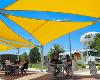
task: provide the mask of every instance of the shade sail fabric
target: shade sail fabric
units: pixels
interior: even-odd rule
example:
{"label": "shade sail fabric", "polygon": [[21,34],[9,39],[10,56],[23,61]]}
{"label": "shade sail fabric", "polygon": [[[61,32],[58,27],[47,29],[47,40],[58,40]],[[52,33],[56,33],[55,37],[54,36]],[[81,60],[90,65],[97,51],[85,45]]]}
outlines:
{"label": "shade sail fabric", "polygon": [[28,48],[34,46],[34,44],[30,43],[31,44],[19,43],[21,42],[16,42],[9,40],[1,39],[0,37],[0,43],[3,44],[4,44],[11,47],[16,48]]}
{"label": "shade sail fabric", "polygon": [[100,18],[100,5],[99,7],[100,3],[100,0],[51,0],[53,1],[49,0],[18,0],[13,4],[4,9],[9,10],[30,10],[43,11],[47,11],[58,12],[67,13],[76,14],[88,16],[93,17]]}
{"label": "shade sail fabric", "polygon": [[4,43],[8,45],[13,47],[14,48],[22,48],[27,47],[31,47],[31,45],[18,43],[12,42],[3,41],[3,43]]}
{"label": "shade sail fabric", "polygon": [[30,43],[30,44],[21,43],[19,42],[15,42],[10,40],[6,40],[2,38],[0,38],[0,42],[7,45],[12,46],[14,48],[19,48],[30,47],[34,45]]}
{"label": "shade sail fabric", "polygon": [[86,22],[97,21],[98,19],[93,17],[85,16],[78,15],[74,14],[62,13],[56,12],[52,12],[38,11],[34,11],[20,10],[0,10],[1,13],[4,14],[9,14],[10,15],[17,16],[25,18],[37,19],[44,20],[58,21],[62,21],[66,22],[70,21],[71,22],[76,22],[74,21],[79,22]]}
{"label": "shade sail fabric", "polygon": [[13,21],[15,22],[25,30],[35,37],[42,45],[44,45],[53,40],[64,35],[65,34],[69,33],[75,30],[78,30],[79,29],[87,26],[93,24],[92,22],[60,22],[52,21],[38,20],[33,19],[23,18],[14,16],[10,16],[9,14],[8,18]]}
{"label": "shade sail fabric", "polygon": [[0,9],[7,7],[9,5],[10,5],[16,1],[17,0],[0,0]]}
{"label": "shade sail fabric", "polygon": [[7,44],[14,47],[15,48],[19,48],[30,47],[28,45],[22,44],[18,44],[10,42],[4,42]]}
{"label": "shade sail fabric", "polygon": [[4,45],[5,44],[0,44],[0,51],[8,50],[13,49],[13,47]]}
{"label": "shade sail fabric", "polygon": [[6,26],[8,25],[5,25],[0,19],[0,38],[2,38],[9,41],[10,39],[12,41],[21,43],[26,44],[31,44],[29,42],[22,38],[10,29]]}

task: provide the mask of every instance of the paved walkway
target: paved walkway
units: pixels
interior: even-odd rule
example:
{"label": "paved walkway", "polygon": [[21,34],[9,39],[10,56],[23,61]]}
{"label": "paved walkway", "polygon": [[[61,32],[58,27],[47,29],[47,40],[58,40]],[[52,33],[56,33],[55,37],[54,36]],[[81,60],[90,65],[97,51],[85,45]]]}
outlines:
{"label": "paved walkway", "polygon": [[34,74],[28,75],[14,80],[30,80],[35,79],[39,77],[41,77],[47,74],[48,73],[40,73],[42,72]]}
{"label": "paved walkway", "polygon": [[[37,76],[32,74],[33,75],[23,77],[15,80],[53,80],[53,77],[49,74],[47,74],[43,75],[45,74],[40,75],[42,74],[37,74]],[[96,80],[94,79],[89,76],[77,76],[77,75],[72,78],[74,79],[70,79],[62,77],[57,78],[57,80]],[[32,76],[36,76],[36,78],[34,77]]]}
{"label": "paved walkway", "polygon": [[[34,69],[36,70],[32,69],[28,69],[31,70],[26,73],[28,74],[22,74],[24,75],[20,74],[19,76],[5,76],[3,71],[0,71],[0,79],[3,80],[53,80],[53,79],[52,75],[51,75],[45,72],[43,73],[42,74],[41,70],[38,70]],[[74,75],[73,79],[69,79],[65,77],[60,77],[56,80],[97,80],[95,79],[94,79],[90,76],[89,71],[90,70],[85,70],[87,71],[79,71],[74,73]],[[44,69],[44,71],[45,71],[45,70]]]}

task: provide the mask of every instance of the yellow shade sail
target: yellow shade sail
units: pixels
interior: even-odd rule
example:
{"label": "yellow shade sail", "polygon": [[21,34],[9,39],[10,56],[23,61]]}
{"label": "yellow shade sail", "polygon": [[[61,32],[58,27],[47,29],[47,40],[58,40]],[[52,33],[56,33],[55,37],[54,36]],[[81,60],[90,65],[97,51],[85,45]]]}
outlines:
{"label": "yellow shade sail", "polygon": [[89,25],[93,24],[93,22],[63,22],[49,21],[40,20],[30,19],[18,17],[12,16],[9,15],[8,18],[20,25],[20,26],[32,35],[43,45],[44,45],[53,40],[66,34],[79,29]]}
{"label": "yellow shade sail", "polygon": [[6,42],[4,43],[14,47],[15,48],[23,48],[28,46],[25,44],[21,44],[19,43],[18,45],[18,43]]}
{"label": "yellow shade sail", "polygon": [[27,47],[25,48],[29,47],[28,48],[32,46],[34,46],[34,45],[30,43],[30,44],[21,43],[19,42],[15,42],[10,40],[0,39],[0,42],[5,44],[9,46],[12,46],[14,48],[22,48]]}
{"label": "yellow shade sail", "polygon": [[0,44],[0,51],[8,50],[13,49],[13,47],[4,45],[5,44]]}
{"label": "yellow shade sail", "polygon": [[11,10],[32,10],[41,11],[45,11],[60,12],[67,13],[76,14],[88,16],[99,18],[100,18],[100,0],[18,0],[13,4],[4,9]]}
{"label": "yellow shade sail", "polygon": [[0,38],[2,38],[6,40],[10,40],[16,42],[24,43],[25,44],[29,44],[29,42],[22,38],[10,29],[0,20]]}

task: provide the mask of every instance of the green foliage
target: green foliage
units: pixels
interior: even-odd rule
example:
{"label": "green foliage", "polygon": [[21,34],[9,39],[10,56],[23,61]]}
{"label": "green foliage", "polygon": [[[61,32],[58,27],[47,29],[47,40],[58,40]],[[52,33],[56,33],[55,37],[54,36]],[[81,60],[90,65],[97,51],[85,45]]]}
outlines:
{"label": "green foliage", "polygon": [[1,60],[5,60],[9,58],[11,61],[15,61],[17,59],[17,55],[11,54],[1,54],[0,56]]}
{"label": "green foliage", "polygon": [[80,68],[86,68],[86,66],[85,62],[81,59],[76,61],[78,62],[77,63]]}
{"label": "green foliage", "polygon": [[86,35],[85,38],[91,38],[91,35]]}
{"label": "green foliage", "polygon": [[29,55],[31,64],[32,63],[37,63],[37,61],[40,62],[40,55],[39,48],[37,47],[35,47],[31,49]]}
{"label": "green foliage", "polygon": [[100,63],[98,66],[98,70],[100,70]]}
{"label": "green foliage", "polygon": [[29,58],[27,52],[25,52],[20,56],[21,60],[25,60],[29,61]]}
{"label": "green foliage", "polygon": [[54,56],[54,55],[59,56],[59,53],[62,53],[66,51],[64,49],[59,46],[61,45],[55,44],[54,43],[54,47],[50,49],[48,56],[50,59]]}
{"label": "green foliage", "polygon": [[91,47],[92,45],[92,48],[98,51],[98,56],[100,56],[100,34],[97,34],[95,38],[94,37],[94,42],[93,40]]}
{"label": "green foliage", "polygon": [[86,68],[86,65],[84,64],[79,64],[77,65],[81,68]]}

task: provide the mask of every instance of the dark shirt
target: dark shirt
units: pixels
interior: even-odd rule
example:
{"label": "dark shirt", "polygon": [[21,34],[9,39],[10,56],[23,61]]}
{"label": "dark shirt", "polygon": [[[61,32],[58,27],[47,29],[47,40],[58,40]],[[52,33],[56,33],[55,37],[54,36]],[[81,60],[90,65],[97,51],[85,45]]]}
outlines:
{"label": "dark shirt", "polygon": [[28,62],[26,62],[23,66],[23,68],[28,69]]}
{"label": "dark shirt", "polygon": [[67,62],[70,62],[71,60],[72,59],[67,59]]}
{"label": "dark shirt", "polygon": [[67,59],[68,66],[72,66],[72,60],[71,59]]}
{"label": "dark shirt", "polygon": [[20,61],[15,61],[14,64],[20,64]]}
{"label": "dark shirt", "polygon": [[62,61],[58,59],[51,59],[51,63],[56,64],[62,64]]}
{"label": "dark shirt", "polygon": [[6,63],[4,62],[6,61],[2,61],[2,63],[1,63],[3,66],[4,67]]}

